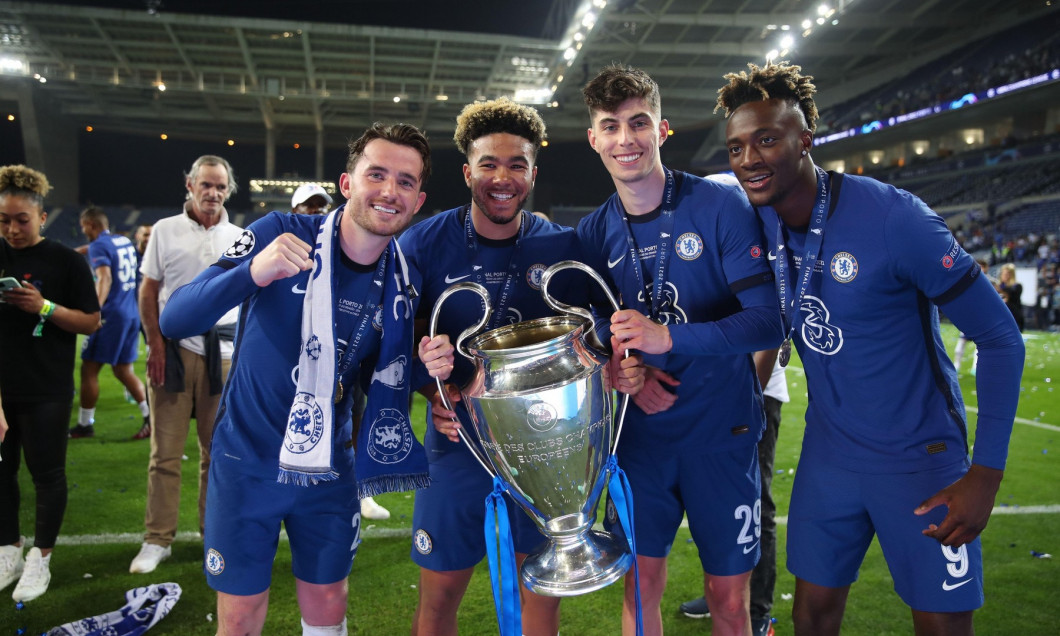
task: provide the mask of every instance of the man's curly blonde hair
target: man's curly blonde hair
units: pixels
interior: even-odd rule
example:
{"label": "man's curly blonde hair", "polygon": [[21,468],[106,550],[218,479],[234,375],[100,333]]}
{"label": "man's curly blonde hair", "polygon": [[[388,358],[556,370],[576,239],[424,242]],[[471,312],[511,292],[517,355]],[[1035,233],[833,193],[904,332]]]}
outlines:
{"label": "man's curly blonde hair", "polygon": [[46,176],[41,172],[30,168],[24,165],[10,165],[0,167],[0,196],[7,196],[11,195],[20,196],[30,199],[39,207],[43,206],[43,200],[51,188]]}
{"label": "man's curly blonde hair", "polygon": [[474,141],[482,137],[496,133],[506,133],[521,137],[530,142],[536,155],[546,137],[546,126],[538,111],[534,108],[516,103],[505,97],[494,100],[472,103],[464,107],[457,118],[457,125],[454,135],[454,141],[461,152],[467,156]]}
{"label": "man's curly blonde hair", "polygon": [[717,102],[714,112],[724,110],[726,118],[731,116],[733,112],[746,103],[774,99],[780,99],[790,102],[800,110],[810,131],[815,132],[818,115],[818,111],[813,98],[817,88],[812,84],[813,76],[801,75],[801,67],[787,62],[780,62],[761,68],[752,63],[747,63],[751,73],[744,71],[726,74],[727,85],[718,90]]}

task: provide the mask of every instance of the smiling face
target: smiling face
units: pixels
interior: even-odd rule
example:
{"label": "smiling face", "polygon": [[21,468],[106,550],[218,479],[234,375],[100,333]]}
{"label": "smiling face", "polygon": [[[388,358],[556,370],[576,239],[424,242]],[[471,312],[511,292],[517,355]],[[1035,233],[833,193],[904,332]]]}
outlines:
{"label": "smiling face", "polygon": [[369,235],[388,239],[408,226],[413,216],[423,203],[426,196],[421,190],[420,176],[423,169],[423,162],[418,151],[410,146],[401,145],[382,139],[374,139],[365,146],[362,156],[358,159],[351,172],[342,174],[340,178],[340,191],[348,200],[341,222],[341,230],[344,235],[352,237]]}
{"label": "smiling face", "polygon": [[812,145],[812,137],[799,110],[789,102],[777,99],[747,102],[735,110],[729,118],[726,134],[730,167],[740,182],[753,206],[772,206],[788,225],[797,226],[808,222],[816,187],[815,169],[808,153]]}
{"label": "smiling face", "polygon": [[[468,149],[468,162],[463,167],[464,179],[471,191],[475,221],[487,222],[497,226],[506,226],[518,218],[524,204],[532,191],[537,171],[534,165],[534,148],[531,142],[520,136],[508,133],[493,133],[474,140]],[[480,233],[491,234],[486,229],[476,226]],[[516,224],[512,234],[519,229]]]}
{"label": "smiling face", "polygon": [[31,198],[14,194],[0,195],[0,235],[15,249],[21,249],[35,245],[42,240],[41,229],[47,217],[40,205],[36,204]]}
{"label": "smiling face", "polygon": [[592,126],[588,132],[589,144],[600,156],[607,170],[615,181],[630,185],[662,174],[662,164],[659,151],[668,134],[668,122],[652,110],[646,99],[637,97],[626,100],[613,112],[592,111]]}

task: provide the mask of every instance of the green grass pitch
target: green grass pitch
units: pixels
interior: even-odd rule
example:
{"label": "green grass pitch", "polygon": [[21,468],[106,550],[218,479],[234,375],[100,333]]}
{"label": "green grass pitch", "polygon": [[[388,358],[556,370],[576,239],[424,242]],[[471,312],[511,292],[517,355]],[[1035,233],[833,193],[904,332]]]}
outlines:
{"label": "green grass pitch", "polygon": [[[213,635],[216,630],[214,596],[204,582],[195,508],[196,447],[193,433],[188,440],[179,534],[172,556],[150,575],[129,575],[127,566],[138,550],[143,529],[148,443],[129,440],[140,424],[137,408],[124,400],[121,387],[106,368],[101,374],[102,396],[96,412],[96,438],[70,441],[68,456],[69,503],[59,543],[52,559],[52,582],[48,593],[18,610],[10,599],[11,586],[0,593],[0,634],[38,634],[64,622],[120,608],[127,590],[145,584],[172,581],[179,583],[184,593],[171,614],[150,632],[157,635]],[[1017,423],[1014,427],[1006,475],[998,496],[996,512],[984,534],[986,606],[975,615],[979,634],[1031,634],[1054,628],[1060,619],[1060,569],[1060,334],[1027,333],[1027,357]],[[350,577],[349,632],[354,635],[406,635],[417,596],[418,570],[409,559],[412,496],[401,492],[377,498],[393,513],[390,521],[365,521],[366,532]],[[843,632],[852,635],[911,634],[910,612],[897,597],[878,545],[874,543],[850,595]],[[702,574],[686,529],[680,530],[669,560],[669,584],[661,606],[667,634],[708,634],[709,620],[691,620],[678,613],[677,605],[702,593]],[[788,377],[792,400],[784,409],[773,484],[780,514],[785,516],[803,431],[805,384],[797,358]],[[562,601],[561,633],[567,636],[619,634],[620,626],[621,585],[613,585],[599,592]],[[287,544],[281,542],[275,563],[266,634],[300,634],[300,628]],[[487,569],[482,563],[460,608],[460,632],[469,635],[497,633]],[[784,568],[785,528],[778,527],[779,556],[775,611],[777,634],[792,634],[790,615],[794,579]],[[35,493],[24,465],[20,478],[22,493],[21,521],[23,534],[32,534]],[[976,405],[974,378],[967,373],[967,360],[961,382],[968,407]],[[413,417],[423,432],[424,404],[419,398]],[[943,331],[951,351],[957,333],[947,324]],[[1030,551],[1057,555],[1050,559],[1034,558]],[[138,366],[143,377],[143,355]]]}

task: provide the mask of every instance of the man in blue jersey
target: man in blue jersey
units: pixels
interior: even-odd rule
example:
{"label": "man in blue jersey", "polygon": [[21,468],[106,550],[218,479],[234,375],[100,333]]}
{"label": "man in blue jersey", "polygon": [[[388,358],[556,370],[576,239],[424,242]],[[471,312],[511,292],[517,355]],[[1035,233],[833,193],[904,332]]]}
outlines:
{"label": "man in blue jersey", "polygon": [[136,273],[138,262],[137,250],[129,238],[109,232],[109,219],[101,208],[91,205],[80,214],[81,229],[89,240],[88,257],[94,275],[97,295],[102,311],[102,327],[85,340],[81,354],[82,362],[80,376],[80,408],[78,422],[69,432],[71,438],[92,437],[94,433],[94,414],[100,391],[98,374],[105,363],[111,365],[114,375],[124,386],[139,408],[143,421],[141,428],[150,426],[149,412],[144,385],[134,372],[133,365],[138,356],[140,321],[136,297],[137,291]]}
{"label": "man in blue jersey", "polygon": [[[582,89],[590,116],[589,142],[612,177],[617,193],[577,226],[583,249],[620,294],[624,308],[612,316],[611,331],[622,347],[641,351],[649,368],[644,388],[634,399],[618,449],[618,460],[630,479],[635,507],[635,526],[645,634],[662,633],[660,602],[666,583],[666,558],[685,513],[703,565],[705,595],[712,611],[714,634],[745,634],[749,631],[748,580],[760,553],[760,483],[756,447],[764,428],[762,397],[751,353],[777,346],[781,339],[780,321],[759,229],[747,200],[734,188],[664,167],[659,151],[668,134],[657,84],[641,70],[610,65]],[[635,588],[632,575],[627,574],[622,631],[631,635],[635,629]],[[617,526],[610,513],[606,523]]]}
{"label": "man in blue jersey", "polygon": [[[729,119],[726,134],[730,164],[762,221],[788,337],[793,339],[805,369],[809,396],[802,452],[790,504],[787,548],[789,569],[797,578],[793,614],[796,634],[839,634],[848,593],[874,534],[878,537],[899,596],[911,607],[916,634],[973,634],[972,612],[983,604],[982,561],[979,533],[986,526],[1003,473],[1019,391],[1025,347],[1013,319],[974,260],[961,249],[942,220],[913,195],[868,178],[825,172],[810,157],[817,115],[812,81],[798,66],[780,63],[724,76],[729,83],[719,90],[718,105]],[[938,308],[979,347],[978,416],[974,459],[969,460],[965,411],[954,368],[946,354],[939,331]]]}
{"label": "man in blue jersey", "polygon": [[[470,281],[484,285],[493,299],[491,328],[554,314],[541,297],[540,278],[545,269],[559,260],[581,259],[574,231],[544,220],[522,209],[534,186],[537,154],[545,137],[545,124],[535,109],[502,99],[467,105],[458,117],[454,141],[467,158],[462,175],[471,192],[471,203],[443,212],[410,228],[399,240],[415,270],[422,274],[420,316],[428,317],[436,300],[453,282]],[[426,439],[432,482],[428,489],[417,492],[414,509],[412,558],[421,568],[418,603],[411,634],[457,635],[457,609],[476,566],[487,552],[484,537],[485,499],[492,489],[491,478],[459,441],[457,427],[470,425],[470,417],[459,402],[455,413],[444,408],[433,384],[422,373],[414,384],[430,399],[430,412]],[[523,633],[529,636],[556,634],[559,623],[559,598],[538,596],[521,587]],[[438,332],[456,335],[482,318],[481,302],[455,297],[442,308]],[[522,509],[508,503],[518,563],[545,540]],[[634,359],[622,362],[620,389],[634,392],[642,378]],[[462,386],[472,375],[472,365],[460,356],[452,377],[455,383]],[[584,305],[585,294],[571,303]],[[450,397],[460,400],[454,389]]]}
{"label": "man in blue jersey", "polygon": [[[416,294],[403,255],[391,237],[405,228],[426,197],[421,188],[430,173],[430,149],[424,134],[409,124],[375,124],[351,144],[346,171],[338,181],[347,203],[328,215],[297,215],[275,212],[250,225],[218,261],[173,295],[162,314],[161,329],[170,338],[201,332],[234,305],[241,306],[236,352],[222,398],[215,430],[204,542],[207,581],[218,593],[218,635],[260,634],[265,620],[272,567],[282,522],[289,538],[304,636],[346,635],[347,580],[360,539],[359,496],[424,486],[428,482],[426,457],[412,433],[408,417],[409,374]],[[444,337],[420,346],[420,355],[429,373],[445,377],[452,368],[452,349]],[[355,432],[351,417],[353,384],[359,383],[369,396],[362,426]]]}

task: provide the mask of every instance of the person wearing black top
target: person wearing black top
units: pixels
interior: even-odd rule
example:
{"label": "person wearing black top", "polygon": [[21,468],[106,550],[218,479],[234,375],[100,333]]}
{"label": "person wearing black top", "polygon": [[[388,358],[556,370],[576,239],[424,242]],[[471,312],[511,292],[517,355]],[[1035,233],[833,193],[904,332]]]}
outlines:
{"label": "person wearing black top", "polygon": [[[0,589],[17,580],[12,597],[15,601],[32,601],[47,590],[50,580],[49,563],[68,500],[65,467],[68,428],[72,404],[77,334],[92,334],[100,326],[100,310],[87,261],[73,250],[40,235],[46,216],[42,202],[50,187],[44,174],[23,166],[0,167],[0,268],[0,277],[16,279],[18,286],[5,290],[0,301],[0,392],[8,430],[1,431],[0,460]],[[33,546],[23,561],[24,538],[20,536],[18,472],[22,454],[36,488],[36,525]]]}

